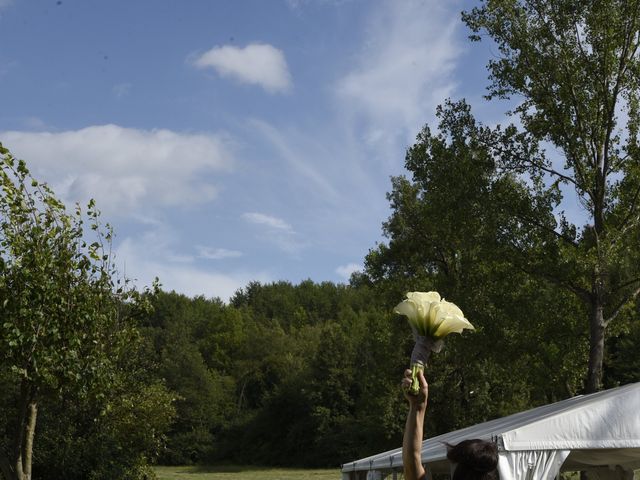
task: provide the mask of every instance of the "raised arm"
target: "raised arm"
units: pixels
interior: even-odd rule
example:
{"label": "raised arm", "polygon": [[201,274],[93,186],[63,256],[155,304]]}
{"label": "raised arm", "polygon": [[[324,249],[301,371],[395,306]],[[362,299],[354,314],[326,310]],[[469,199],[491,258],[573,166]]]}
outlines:
{"label": "raised arm", "polygon": [[420,390],[417,396],[407,393],[411,383],[411,370],[406,370],[402,382],[402,387],[409,404],[409,410],[404,431],[403,446],[403,456],[404,474],[405,480],[423,480],[425,477],[425,470],[421,461],[421,449],[423,437],[423,427],[427,404],[428,392],[428,385],[422,371],[418,371],[418,378],[420,385]]}

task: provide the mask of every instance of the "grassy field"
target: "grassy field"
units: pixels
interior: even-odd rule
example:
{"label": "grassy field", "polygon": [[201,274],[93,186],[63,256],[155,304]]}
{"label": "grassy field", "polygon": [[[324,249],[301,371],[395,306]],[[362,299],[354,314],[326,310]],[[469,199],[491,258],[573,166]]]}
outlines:
{"label": "grassy field", "polygon": [[175,467],[170,467],[158,466],[155,470],[159,480],[341,480],[341,474],[339,469],[283,469],[262,467],[226,466],[213,466],[209,467],[203,466]]}

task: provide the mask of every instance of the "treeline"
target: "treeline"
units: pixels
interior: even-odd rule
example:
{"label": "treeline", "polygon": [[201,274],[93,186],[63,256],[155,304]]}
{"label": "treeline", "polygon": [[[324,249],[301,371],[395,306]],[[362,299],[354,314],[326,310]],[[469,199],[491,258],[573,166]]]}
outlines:
{"label": "treeline", "polygon": [[[154,312],[144,324],[143,332],[154,373],[174,394],[177,416],[167,432],[166,443],[158,462],[178,464],[216,461],[295,466],[330,466],[400,446],[406,406],[398,387],[400,375],[407,364],[413,341],[405,318],[391,314],[392,307],[402,298],[402,288],[375,287],[366,275],[358,275],[349,286],[305,281],[297,285],[281,282],[266,285],[252,283],[233,297],[229,304],[160,291],[153,299]],[[449,298],[459,304],[478,331],[448,338],[444,352],[434,355],[428,369],[430,404],[427,431],[430,436],[583,393],[588,351],[588,336],[579,307],[570,297],[551,287],[530,281],[505,266],[501,271],[497,269],[472,274],[475,285],[463,284]],[[640,359],[635,346],[640,339],[639,323],[630,318],[609,340],[605,382],[608,387],[640,380]],[[424,290],[434,286],[424,282],[414,286]]]}
{"label": "treeline", "polygon": [[[152,478],[148,463],[177,464],[224,462],[288,466],[338,466],[344,462],[400,446],[406,411],[398,380],[407,364],[413,342],[406,319],[390,312],[403,295],[403,285],[372,284],[370,275],[355,275],[350,285],[306,281],[296,285],[286,282],[267,284],[251,283],[228,302],[159,291],[146,294],[153,310],[137,319],[138,335],[132,337],[108,392],[96,389],[88,395],[42,396],[36,440],[33,477],[50,479],[111,478]],[[426,435],[434,435],[582,393],[588,352],[588,335],[577,304],[554,288],[525,280],[509,268],[470,273],[457,290],[433,277],[414,284],[416,289],[437,288],[462,307],[477,331],[448,337],[444,351],[434,355],[427,370],[430,387],[430,414],[427,418]],[[640,359],[637,354],[640,330],[636,312],[608,338],[604,380],[607,387],[640,380]],[[16,382],[8,375],[2,377],[0,417],[8,433],[15,419]],[[9,449],[10,436],[3,436],[3,445]]]}

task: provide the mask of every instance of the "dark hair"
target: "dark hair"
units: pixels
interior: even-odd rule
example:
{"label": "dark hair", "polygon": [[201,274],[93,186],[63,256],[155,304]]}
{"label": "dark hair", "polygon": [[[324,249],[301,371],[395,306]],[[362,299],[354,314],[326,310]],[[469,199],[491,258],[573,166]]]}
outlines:
{"label": "dark hair", "polygon": [[458,464],[451,480],[498,480],[498,452],[497,445],[493,442],[477,439],[465,440],[454,446],[447,444],[448,449],[447,458],[452,462]]}

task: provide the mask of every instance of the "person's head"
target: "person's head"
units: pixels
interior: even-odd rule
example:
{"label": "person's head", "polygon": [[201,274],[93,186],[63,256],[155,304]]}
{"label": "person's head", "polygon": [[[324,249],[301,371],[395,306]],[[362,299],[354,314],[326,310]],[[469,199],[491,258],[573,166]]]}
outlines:
{"label": "person's head", "polygon": [[447,458],[452,462],[457,464],[453,475],[452,480],[498,480],[498,452],[497,445],[493,442],[477,439],[465,440],[456,445],[447,445],[448,449]]}

